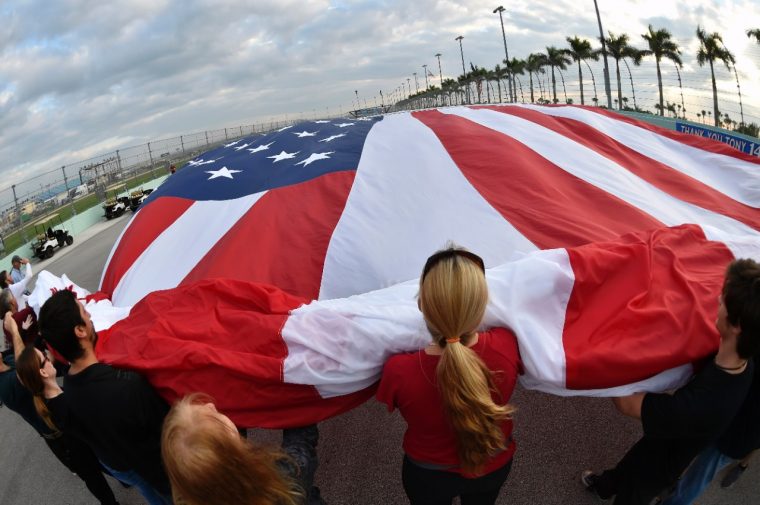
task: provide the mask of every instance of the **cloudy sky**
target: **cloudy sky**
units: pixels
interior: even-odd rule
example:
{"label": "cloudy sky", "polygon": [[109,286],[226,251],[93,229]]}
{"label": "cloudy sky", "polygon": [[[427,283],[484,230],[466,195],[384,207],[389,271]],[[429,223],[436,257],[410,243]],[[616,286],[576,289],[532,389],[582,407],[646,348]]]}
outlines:
{"label": "cloudy sky", "polygon": [[[217,0],[0,0],[0,160],[0,189],[36,174],[119,148],[186,133],[269,120],[273,117],[325,116],[356,107],[355,89],[363,105],[390,93],[415,73],[424,86],[422,65],[427,63],[437,77],[431,83],[439,84],[435,53],[440,53],[444,78],[462,74],[457,35],[463,35],[464,61],[491,68],[504,58],[498,15],[492,13],[499,1],[485,1]],[[695,64],[696,24],[723,34],[726,46],[736,55],[747,119],[760,122],[760,47],[746,38],[745,29],[760,27],[760,3],[755,0],[598,0],[605,30],[630,34],[632,43],[643,48],[641,36],[648,24],[669,29],[684,50],[684,85],[688,110],[709,108],[709,74]],[[592,0],[541,0],[509,6],[505,19],[510,56],[523,58],[550,45],[565,47],[565,36],[585,36],[595,41],[598,33]],[[632,70],[639,104],[651,109],[656,97],[653,61]],[[736,84],[733,75],[720,67],[719,84],[728,100],[720,106],[738,120],[739,108],[734,99]],[[674,68],[667,64],[663,75],[668,87],[666,99],[680,102]],[[577,98],[577,70],[571,67],[565,74],[568,96]],[[601,65],[592,63],[600,98],[603,91]],[[627,72],[623,72],[624,95],[630,96]],[[528,79],[521,80],[526,97]]]}

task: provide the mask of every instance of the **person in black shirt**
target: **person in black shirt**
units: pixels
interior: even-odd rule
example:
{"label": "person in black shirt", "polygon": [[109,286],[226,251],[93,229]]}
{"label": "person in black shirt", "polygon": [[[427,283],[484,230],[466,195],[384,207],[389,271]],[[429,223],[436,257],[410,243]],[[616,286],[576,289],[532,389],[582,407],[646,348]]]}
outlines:
{"label": "person in black shirt", "polygon": [[716,439],[727,429],[742,405],[751,385],[754,374],[754,364],[751,358],[760,347],[760,266],[754,260],[735,260],[728,266],[719,304],[716,326],[720,337],[719,349],[716,355],[706,363],[690,382],[672,394],[641,393],[614,399],[615,405],[622,413],[641,420],[644,435],[625,455],[615,468],[596,474],[589,470],[583,472],[582,481],[587,488],[605,499],[615,496],[615,505],[645,505],[675,482],[696,455]]}
{"label": "person in black shirt", "polygon": [[[42,356],[42,352],[32,347],[25,347],[12,314],[9,310],[4,317],[4,329],[12,338],[15,355],[7,357],[8,365],[0,360],[0,401],[18,414],[43,437],[46,444],[57,458],[73,473],[80,477],[88,488],[102,505],[117,505],[116,499],[103,474],[101,466],[89,447],[79,440],[58,430],[56,426],[43,420],[36,410],[33,395],[19,380],[24,361],[24,357],[31,354],[36,359],[38,354]],[[40,366],[36,372],[39,376],[42,369],[47,367],[46,373],[51,374],[54,382],[55,378],[55,370],[49,359],[45,356],[45,363],[39,362]],[[20,371],[18,377],[15,368],[16,360]]]}
{"label": "person in black shirt", "polygon": [[708,486],[717,473],[735,461],[743,459],[754,450],[760,447],[760,367],[756,362],[753,380],[750,391],[736,416],[727,431],[715,442],[702,451],[680,480],[673,494],[664,501],[662,505],[687,505],[692,503]]}
{"label": "person in black shirt", "polygon": [[171,504],[171,494],[168,480],[162,464],[160,449],[161,426],[169,408],[144,377],[136,372],[118,369],[98,362],[95,352],[97,336],[88,312],[70,291],[61,290],[47,300],[40,310],[39,325],[42,336],[50,346],[72,364],[64,380],[64,393],[48,399],[48,407],[57,426],[86,442],[109,471],[122,482],[136,486],[151,505]]}

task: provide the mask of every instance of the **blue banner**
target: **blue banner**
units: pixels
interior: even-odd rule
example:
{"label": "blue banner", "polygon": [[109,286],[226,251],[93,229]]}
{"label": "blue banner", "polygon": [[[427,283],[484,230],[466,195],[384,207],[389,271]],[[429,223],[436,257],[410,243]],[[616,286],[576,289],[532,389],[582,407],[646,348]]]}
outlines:
{"label": "blue banner", "polygon": [[760,140],[751,141],[741,137],[721,132],[714,131],[710,129],[678,121],[676,121],[676,129],[677,131],[708,138],[727,144],[744,153],[760,157]]}

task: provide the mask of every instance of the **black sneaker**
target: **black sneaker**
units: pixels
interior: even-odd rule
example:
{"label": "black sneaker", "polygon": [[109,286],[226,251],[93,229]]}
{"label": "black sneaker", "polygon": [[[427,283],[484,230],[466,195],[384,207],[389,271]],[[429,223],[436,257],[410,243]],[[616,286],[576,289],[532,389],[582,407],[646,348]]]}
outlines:
{"label": "black sneaker", "polygon": [[594,494],[598,498],[602,500],[608,499],[601,496],[596,486],[600,476],[596,474],[591,470],[584,470],[581,474],[581,482],[588,491]]}
{"label": "black sneaker", "polygon": [[721,488],[729,488],[740,478],[743,473],[747,468],[747,466],[742,466],[741,464],[737,464],[728,472],[721,482]]}

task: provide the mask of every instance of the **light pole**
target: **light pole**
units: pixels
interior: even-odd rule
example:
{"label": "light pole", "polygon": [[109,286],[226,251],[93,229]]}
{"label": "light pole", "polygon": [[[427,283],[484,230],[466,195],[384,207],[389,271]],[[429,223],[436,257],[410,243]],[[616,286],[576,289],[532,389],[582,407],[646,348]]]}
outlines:
{"label": "light pole", "polygon": [[355,92],[357,100],[357,109],[360,109],[361,107],[359,100],[358,94],[358,90],[355,90]]}
{"label": "light pole", "polygon": [[[463,71],[463,77],[464,79],[466,75],[466,71],[464,61],[463,53],[462,40],[464,37],[460,35],[455,40],[459,41],[461,58]],[[470,102],[469,85],[467,82],[466,91],[466,100],[469,105]]]}
{"label": "light pole", "polygon": [[415,86],[416,94],[420,93],[419,92],[417,76],[417,74],[415,71],[413,74],[415,82]]}
{"label": "light pole", "polygon": [[430,90],[429,89],[428,79],[427,70],[427,64],[423,64],[422,67],[424,71],[425,75],[426,87],[426,91]]}
{"label": "light pole", "polygon": [[411,79],[410,78],[406,78],[408,89],[409,90],[408,94],[408,98],[411,98],[411,87],[410,83]]}
{"label": "light pole", "polygon": [[379,93],[381,97],[381,108],[384,108],[384,102],[383,93],[381,89],[379,92]]}
{"label": "light pole", "polygon": [[505,10],[503,6],[499,6],[492,12],[499,14],[501,25],[506,59],[505,62],[507,65],[507,74],[509,86],[509,96],[512,103],[516,101],[513,95],[513,89],[514,85],[512,79],[512,75],[510,67],[510,60],[508,54],[508,50],[506,40],[505,31],[502,14]]}
{"label": "light pole", "polygon": [[[437,57],[439,69],[440,85],[442,96],[441,94],[443,100],[444,99],[442,81],[443,83],[440,57],[442,56],[440,52],[439,53],[435,54],[436,59]],[[445,105],[445,101],[444,100],[443,105]]]}
{"label": "light pole", "polygon": [[600,39],[602,47],[602,51],[604,62],[604,69],[605,89],[607,96],[608,108],[612,110],[612,98],[611,94],[609,70],[608,63],[605,39],[598,7],[597,0],[594,0],[595,7],[598,23],[600,34]]}

